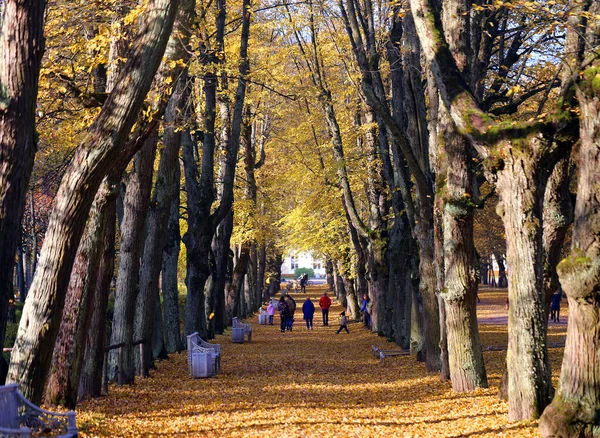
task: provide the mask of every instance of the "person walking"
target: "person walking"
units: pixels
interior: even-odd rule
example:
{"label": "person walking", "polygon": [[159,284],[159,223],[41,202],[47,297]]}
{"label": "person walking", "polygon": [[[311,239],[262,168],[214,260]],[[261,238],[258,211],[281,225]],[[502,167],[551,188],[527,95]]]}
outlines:
{"label": "person walking", "polygon": [[310,296],[307,296],[306,300],[303,304],[302,308],[304,319],[306,322],[307,330],[312,330],[313,328],[313,319],[315,310],[315,306],[311,300]]}
{"label": "person walking", "polygon": [[289,307],[283,296],[282,296],[279,301],[278,305],[278,309],[280,313],[281,322],[280,323],[280,329],[282,333],[286,331],[287,323],[288,323],[288,319],[290,316],[290,312]]}
{"label": "person walking", "polygon": [[367,294],[364,294],[363,299],[363,301],[360,308],[360,312],[362,312],[364,316],[364,323],[365,327],[370,329],[371,327],[371,321],[370,312],[372,305],[371,306],[371,301]]}
{"label": "person walking", "polygon": [[340,327],[339,328],[336,332],[336,334],[339,334],[343,329],[347,332],[345,333],[349,333],[349,331],[347,327],[347,318],[345,312],[346,311],[342,311],[340,315],[341,315],[340,323]]}
{"label": "person walking", "polygon": [[289,308],[289,317],[287,321],[287,324],[286,329],[290,331],[292,331],[293,324],[294,320],[294,316],[296,308],[296,303],[294,299],[288,294],[286,294],[285,299],[286,302]]}
{"label": "person walking", "polygon": [[267,307],[267,312],[269,320],[269,325],[273,325],[273,321],[275,310],[275,308],[272,301],[270,301],[268,306]]}
{"label": "person walking", "polygon": [[300,283],[301,293],[305,293],[306,291],[306,287],[308,279],[308,275],[305,273],[304,272],[301,276]]}
{"label": "person walking", "polygon": [[327,292],[325,291],[319,301],[319,306],[320,306],[322,310],[323,324],[324,326],[328,326],[328,321],[329,309],[331,305],[331,299],[327,296]]}
{"label": "person walking", "polygon": [[552,295],[551,300],[551,307],[550,305],[551,314],[550,316],[552,321],[558,323],[560,322],[560,303],[562,298],[560,289],[559,289]]}

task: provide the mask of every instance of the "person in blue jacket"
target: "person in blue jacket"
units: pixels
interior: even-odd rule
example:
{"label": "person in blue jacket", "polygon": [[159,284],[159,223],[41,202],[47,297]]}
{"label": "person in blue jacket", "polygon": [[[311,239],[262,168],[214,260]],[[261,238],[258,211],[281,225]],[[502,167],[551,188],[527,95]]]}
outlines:
{"label": "person in blue jacket", "polygon": [[304,317],[304,319],[306,322],[307,330],[312,330],[313,328],[313,319],[315,310],[315,306],[311,300],[310,296],[307,296],[306,300],[303,304],[302,308]]}
{"label": "person in blue jacket", "polygon": [[561,295],[561,291],[559,288],[552,296],[550,302],[551,302],[550,311],[551,309],[551,314],[550,316],[552,321],[558,323],[560,322],[560,309]]}
{"label": "person in blue jacket", "polygon": [[365,294],[363,297],[363,301],[360,310],[364,315],[364,326],[370,329],[371,327],[371,319],[370,314],[372,306],[370,298]]}

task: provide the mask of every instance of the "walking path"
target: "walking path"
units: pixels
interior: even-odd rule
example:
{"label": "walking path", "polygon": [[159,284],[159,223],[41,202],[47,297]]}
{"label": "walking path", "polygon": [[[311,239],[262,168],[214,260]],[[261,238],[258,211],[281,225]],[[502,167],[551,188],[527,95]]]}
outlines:
{"label": "walking path", "polygon": [[[111,387],[110,396],[85,402],[78,407],[78,420],[83,436],[101,436],[320,437],[382,437],[537,436],[536,423],[507,423],[507,403],[498,400],[496,387],[502,372],[505,352],[493,351],[484,353],[491,388],[464,394],[453,393],[449,382],[440,382],[438,374],[426,372],[423,364],[410,357],[390,358],[383,367],[371,354],[371,344],[387,349],[396,347],[355,323],[349,325],[350,333],[335,333],[341,308],[337,304],[330,310],[330,327],[322,327],[319,309],[315,315],[315,329],[307,332],[298,310],[293,332],[280,333],[276,316],[275,326],[258,326],[254,317],[252,343],[231,344],[231,336],[220,336],[214,341],[222,345],[222,373],[213,378],[195,380],[188,377],[185,352],[160,363],[149,379],[139,380],[131,387]],[[482,339],[485,344],[502,342],[506,335],[499,326],[482,326]],[[316,303],[323,288],[309,287],[308,291]],[[553,366],[557,367],[561,357],[554,351]],[[300,310],[303,299],[298,293],[296,300]]]}

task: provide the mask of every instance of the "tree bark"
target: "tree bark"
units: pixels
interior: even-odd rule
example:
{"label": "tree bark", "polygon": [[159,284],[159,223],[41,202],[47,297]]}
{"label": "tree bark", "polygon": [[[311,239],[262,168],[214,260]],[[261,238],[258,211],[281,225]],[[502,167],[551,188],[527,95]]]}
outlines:
{"label": "tree bark", "polygon": [[544,197],[543,212],[543,238],[544,258],[543,262],[544,272],[544,291],[547,309],[546,316],[548,316],[551,296],[560,289],[560,285],[556,268],[560,260],[564,241],[569,227],[573,221],[573,208],[569,186],[571,181],[570,174],[570,153],[556,164],[548,181]]}
{"label": "tree bark", "polygon": [[23,395],[34,403],[40,402],[54,344],[60,323],[64,301],[72,264],[94,196],[103,178],[118,161],[125,160],[139,147],[139,142],[124,147],[163,54],[172,27],[178,0],[151,0],[141,22],[140,33],[134,42],[129,56],[118,81],[80,147],[76,150],[69,168],[63,178],[56,197],[38,266],[22,316],[15,346],[12,353],[8,381],[19,382]]}
{"label": "tree bark", "polygon": [[178,161],[175,169],[173,190],[171,208],[167,233],[168,234],[163,257],[162,278],[162,290],[164,314],[165,338],[166,349],[168,353],[173,353],[179,351],[183,348],[181,337],[179,306],[178,273],[178,266],[180,247],[180,228],[179,223],[180,217],[179,213],[180,205],[179,190],[180,192],[180,166]]}
{"label": "tree bark", "polygon": [[108,176],[108,185],[115,194],[106,211],[106,223],[104,229],[104,241],[102,245],[103,250],[98,271],[96,283],[89,299],[92,311],[89,326],[85,335],[85,350],[79,385],[78,400],[88,397],[95,398],[101,396],[102,386],[103,364],[105,354],[104,350],[107,341],[106,328],[106,315],[111,282],[114,274],[116,226],[116,198],[118,194],[121,175],[113,170]]}
{"label": "tree bark", "polygon": [[35,137],[35,114],[40,66],[45,47],[45,40],[43,32],[45,8],[46,1],[40,0],[27,1],[19,0],[6,0],[1,10],[0,55],[2,62],[0,66],[0,255],[0,345],[4,345],[5,331],[8,313],[8,303],[13,294],[12,283],[15,253],[21,236],[16,230],[20,230],[29,181],[32,170],[35,152],[37,148]]}
{"label": "tree bark", "polygon": [[85,348],[85,337],[88,331],[92,312],[93,290],[96,286],[98,281],[99,266],[103,255],[104,232],[107,226],[110,205],[114,201],[116,193],[105,180],[96,194],[84,232],[79,244],[66,295],[63,316],[53,353],[50,369],[45,391],[45,402],[52,405],[61,405],[74,410],[78,397],[81,370]]}
{"label": "tree bark", "polygon": [[[543,287],[542,207],[546,181],[544,171],[535,159],[522,152],[514,151],[505,162],[503,171],[499,174],[497,187],[502,204],[500,208],[505,226],[507,245],[507,261],[510,267],[509,274],[509,337],[507,359],[509,408],[509,419],[514,420],[537,418],[552,398],[553,392],[546,340],[546,306]],[[535,141],[545,142],[537,139],[529,142],[528,152],[543,147]]]}
{"label": "tree bark", "polygon": [[[600,165],[600,125],[598,117],[600,105],[596,88],[593,84],[600,69],[597,59],[581,72],[581,59],[576,59],[572,64],[578,77],[576,88],[580,111],[580,142],[577,160],[578,175],[572,245],[569,256],[560,263],[557,269],[561,285],[567,295],[569,307],[569,323],[558,389],[552,402],[545,410],[540,421],[540,432],[543,437],[590,437],[598,435],[598,408],[600,404],[600,349],[598,343],[600,336],[600,311],[598,307],[600,284],[600,175],[597,170]],[[570,15],[566,47],[579,49],[596,50],[599,42],[595,21],[586,22],[585,13],[598,14],[598,2],[587,1],[581,3]],[[576,50],[569,53],[585,53],[584,50]],[[584,33],[586,23],[588,27]]]}
{"label": "tree bark", "polygon": [[569,307],[569,322],[558,390],[552,402],[545,411],[540,421],[540,431],[543,437],[590,437],[598,434],[597,412],[600,405],[600,360],[598,340],[600,336],[600,314],[598,306],[598,291],[600,287],[600,206],[598,192],[600,181],[597,169],[600,164],[600,144],[599,137],[600,127],[597,116],[600,106],[597,96],[591,92],[591,82],[598,68],[596,64],[584,73],[586,82],[579,86],[578,95],[581,111],[581,141],[578,160],[579,173],[573,235],[573,245],[570,255],[558,265],[558,270],[560,281],[567,295]]}
{"label": "tree bark", "polygon": [[135,373],[134,352],[132,342],[140,338],[134,339],[134,318],[139,291],[140,279],[140,260],[144,244],[145,224],[150,198],[156,149],[158,140],[158,131],[154,128],[141,150],[134,156],[133,167],[129,175],[124,200],[124,214],[120,229],[120,255],[115,292],[114,312],[111,336],[111,344],[125,343],[122,352],[122,370],[117,371],[119,350],[112,350],[109,354],[110,365],[109,374],[112,379],[117,379],[119,385],[130,384],[134,382]]}

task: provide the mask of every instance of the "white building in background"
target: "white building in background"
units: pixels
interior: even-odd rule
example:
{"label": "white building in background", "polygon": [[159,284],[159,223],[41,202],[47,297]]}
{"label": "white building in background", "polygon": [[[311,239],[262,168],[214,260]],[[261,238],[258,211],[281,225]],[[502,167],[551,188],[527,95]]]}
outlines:
{"label": "white building in background", "polygon": [[300,252],[285,256],[282,264],[281,271],[283,278],[293,278],[295,275],[295,270],[299,268],[308,268],[313,269],[316,278],[325,278],[326,274],[325,266],[325,262],[319,258],[314,258],[312,254],[308,252]]}

